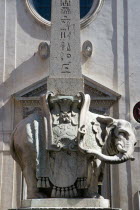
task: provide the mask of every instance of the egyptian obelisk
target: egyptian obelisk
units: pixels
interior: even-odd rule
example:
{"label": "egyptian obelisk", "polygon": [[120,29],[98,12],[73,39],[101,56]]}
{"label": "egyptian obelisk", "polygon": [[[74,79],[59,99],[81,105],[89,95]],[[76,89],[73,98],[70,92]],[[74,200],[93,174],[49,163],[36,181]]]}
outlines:
{"label": "egyptian obelisk", "polygon": [[81,67],[80,48],[80,19],[79,4],[79,0],[52,0],[51,27],[51,38],[50,61],[50,68],[49,77],[47,82],[48,90],[54,92],[54,94],[65,95],[75,95],[79,92],[83,92],[83,83]]}

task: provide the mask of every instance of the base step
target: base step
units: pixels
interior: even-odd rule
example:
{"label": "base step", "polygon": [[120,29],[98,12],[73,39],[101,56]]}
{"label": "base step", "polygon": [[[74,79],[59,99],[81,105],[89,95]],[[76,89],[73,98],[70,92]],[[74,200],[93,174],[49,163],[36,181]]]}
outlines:
{"label": "base step", "polygon": [[11,210],[120,210],[122,209],[110,208],[109,200],[101,198],[92,198],[74,199],[55,198],[50,198],[52,199],[33,199],[23,200],[22,203],[21,208],[15,209],[8,209]]}

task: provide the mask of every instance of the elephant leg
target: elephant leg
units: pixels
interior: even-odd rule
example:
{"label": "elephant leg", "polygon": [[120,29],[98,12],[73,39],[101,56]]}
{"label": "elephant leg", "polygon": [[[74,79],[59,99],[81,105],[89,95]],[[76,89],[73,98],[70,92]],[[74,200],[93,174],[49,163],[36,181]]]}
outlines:
{"label": "elephant leg", "polygon": [[45,193],[40,192],[38,188],[37,187],[36,170],[30,165],[27,165],[24,169],[23,171],[23,175],[25,178],[27,186],[27,199],[42,198],[48,197],[44,194]]}
{"label": "elephant leg", "polygon": [[93,161],[89,163],[88,174],[89,174],[88,179],[88,187],[86,191],[86,195],[85,195],[86,197],[97,198],[101,197],[98,193],[98,180],[100,172],[100,169],[101,161],[97,159],[98,160]]}

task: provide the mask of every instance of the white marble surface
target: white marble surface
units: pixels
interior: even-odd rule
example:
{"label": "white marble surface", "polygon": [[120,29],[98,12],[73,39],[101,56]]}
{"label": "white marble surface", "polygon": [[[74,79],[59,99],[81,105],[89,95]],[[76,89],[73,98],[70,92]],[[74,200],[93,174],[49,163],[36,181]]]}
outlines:
{"label": "white marble surface", "polygon": [[23,200],[22,203],[22,208],[37,207],[42,207],[59,208],[89,208],[98,207],[109,208],[110,204],[109,205],[109,200],[105,199],[93,199],[87,198],[89,199],[41,199]]}

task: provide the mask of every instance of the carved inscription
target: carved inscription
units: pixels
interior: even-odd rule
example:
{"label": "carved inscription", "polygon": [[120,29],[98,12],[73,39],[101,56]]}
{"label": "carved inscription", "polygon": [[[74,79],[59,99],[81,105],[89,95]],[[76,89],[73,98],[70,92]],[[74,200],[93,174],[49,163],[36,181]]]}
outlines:
{"label": "carved inscription", "polygon": [[76,95],[77,91],[83,92],[83,83],[81,67],[81,59],[80,50],[81,52],[80,43],[80,19],[79,0],[51,0],[52,4],[51,21],[52,25],[51,26],[51,36],[50,59],[50,68],[48,80],[47,84],[48,90],[52,91],[57,94],[57,93],[67,95]]}
{"label": "carved inscription", "polygon": [[71,25],[71,11],[72,13],[71,6],[71,0],[60,0],[60,5],[61,17],[61,21],[60,38],[61,42],[60,43],[60,47],[61,51],[60,54],[62,63],[61,72],[62,73],[71,73],[72,54],[71,51],[71,36],[73,31],[72,30],[74,27],[72,23]]}
{"label": "carved inscription", "polygon": [[64,6],[68,7],[66,6],[71,6],[71,0],[61,0],[61,6],[64,7],[62,6],[66,7]]}

